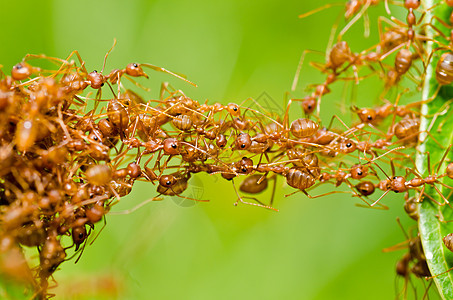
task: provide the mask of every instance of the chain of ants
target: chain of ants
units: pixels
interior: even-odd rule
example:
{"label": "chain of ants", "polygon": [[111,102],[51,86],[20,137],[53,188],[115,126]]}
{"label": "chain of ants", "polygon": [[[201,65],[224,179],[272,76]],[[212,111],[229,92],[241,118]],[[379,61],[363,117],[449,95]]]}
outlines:
{"label": "chain of ants", "polygon": [[[351,108],[359,120],[349,127],[337,116],[342,129],[323,127],[318,117],[322,97],[330,92],[330,87],[333,82],[350,80],[359,82],[375,74],[385,79],[385,92],[398,87],[402,77],[423,80],[410,72],[416,68],[412,61],[420,60],[425,68],[433,55],[424,50],[426,28],[417,21],[414,13],[420,6],[419,1],[405,1],[404,6],[408,11],[406,24],[392,17],[383,31],[377,45],[360,53],[353,53],[345,41],[339,41],[330,49],[326,64],[312,64],[327,76],[325,82],[315,86],[313,93],[304,99],[289,99],[284,116],[276,116],[268,112],[252,99],[247,100],[258,109],[247,108],[247,103],[211,104],[201,103],[166,84],[162,85],[159,99],[146,101],[139,95],[123,86],[122,80],[127,79],[140,86],[133,77],[148,77],[143,68],[164,72],[194,85],[182,76],[154,65],[132,63],[107,75],[97,71],[88,72],[80,55],[75,50],[66,60],[42,55],[29,55],[11,69],[11,75],[2,74],[0,85],[0,223],[0,252],[4,254],[1,267],[3,271],[32,285],[38,297],[48,298],[49,279],[62,262],[81,255],[95,224],[103,220],[113,204],[130,192],[135,181],[146,181],[156,185],[156,196],[148,201],[160,200],[165,196],[175,196],[195,201],[209,201],[180,195],[188,188],[189,178],[196,173],[218,174],[226,180],[231,181],[237,196],[236,205],[240,203],[275,210],[273,201],[277,179],[283,177],[289,186],[311,198],[337,193],[348,193],[362,201],[359,206],[381,209],[388,209],[381,201],[389,192],[404,193],[404,208],[411,218],[418,220],[417,204],[425,199],[441,206],[449,204],[449,196],[441,192],[453,188],[443,182],[444,177],[453,178],[453,164],[446,159],[451,147],[446,148],[444,157],[426,177],[419,174],[412,159],[420,133],[420,106],[431,99],[405,105],[399,104],[402,92],[393,101],[385,100],[383,105],[373,108]],[[420,245],[416,238],[410,239],[409,253],[402,258],[397,267],[397,273],[407,279],[409,272],[419,277],[431,277],[423,252],[413,250]],[[436,70],[436,78],[441,86],[453,83],[452,44],[440,46],[438,50],[447,50],[440,58]],[[379,1],[349,1],[347,18],[360,16]],[[38,248],[39,264],[31,270],[21,250],[23,246]],[[347,191],[333,191],[320,195],[313,195],[312,188],[330,183],[336,186],[346,186]],[[299,103],[306,116],[289,122],[289,110],[294,101]],[[272,197],[268,203],[255,197],[267,188],[272,179]],[[55,70],[45,70],[32,65],[36,60],[46,60],[55,64]],[[427,186],[433,187],[443,201],[438,201],[424,192]],[[378,163],[390,163],[392,174],[387,174]],[[395,165],[403,168],[404,176],[395,174]],[[377,199],[369,200],[377,189],[383,192]],[[430,25],[449,42],[453,40],[435,27]],[[64,246],[63,236],[68,236],[73,244]],[[383,62],[394,54],[393,66]],[[371,75],[359,76],[361,70],[371,71]],[[74,247],[74,255],[68,257],[67,250]],[[237,189],[234,180],[244,178]],[[102,97],[111,92],[113,97],[106,100]],[[453,1],[446,1],[446,5],[453,6]],[[80,95],[85,91],[91,91],[87,96]],[[292,88],[297,85],[298,72]],[[93,89],[97,95],[90,99]],[[447,247],[452,243],[444,240]]]}

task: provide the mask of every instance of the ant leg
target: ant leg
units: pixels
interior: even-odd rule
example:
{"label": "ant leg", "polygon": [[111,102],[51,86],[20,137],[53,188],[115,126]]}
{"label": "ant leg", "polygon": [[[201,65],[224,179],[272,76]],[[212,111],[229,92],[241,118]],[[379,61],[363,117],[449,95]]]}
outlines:
{"label": "ant leg", "polygon": [[379,200],[377,200],[370,205],[372,207],[376,205],[382,198],[390,192],[390,190],[386,190],[378,199]]}
{"label": "ant leg", "polygon": [[144,63],[146,64],[139,64],[142,66],[147,67],[153,70],[166,73],[171,75],[192,85],[196,87],[198,87],[196,84],[184,78],[186,76],[182,76],[168,70],[164,68],[160,67],[150,64]]}
{"label": "ant leg", "polygon": [[173,195],[176,196],[180,198],[194,201],[201,202],[210,202],[210,200],[197,199],[185,196],[182,196],[178,194]]}
{"label": "ant leg", "polygon": [[422,202],[422,197],[423,195],[427,197],[432,201],[438,205],[441,206],[445,205],[445,203],[443,203],[443,204],[434,199],[433,197],[428,194],[424,192],[425,188],[425,186],[422,187],[422,192],[420,192],[420,195],[419,202]]}
{"label": "ant leg", "polygon": [[332,194],[343,193],[349,194],[353,194],[352,192],[346,191],[333,191],[326,193],[314,196],[309,195],[305,190],[299,190],[292,193],[285,195],[285,197],[288,197],[300,191],[302,191],[308,198],[313,199],[314,199],[325,196]]}
{"label": "ant leg", "polygon": [[388,15],[391,15],[391,12],[389,6],[389,0],[384,0],[385,9]]}
{"label": "ant leg", "polygon": [[365,38],[369,38],[370,34],[370,21],[369,16],[367,12],[364,12],[363,16],[364,24],[364,36]]}
{"label": "ant leg", "polygon": [[263,206],[267,206],[265,204],[258,199],[254,197],[244,196],[242,196],[242,199],[251,199],[255,201],[261,205]]}
{"label": "ant leg", "polygon": [[450,204],[446,197],[444,196],[438,188],[437,186],[433,185],[433,187],[439,195],[444,201],[445,202],[441,205],[444,206],[446,204],[448,204],[450,207]]}
{"label": "ant leg", "polygon": [[244,201],[239,194],[234,183],[234,179],[231,180],[231,181],[233,185],[235,192],[237,196],[237,199],[235,203],[234,204],[236,207],[238,204],[238,202],[240,202],[244,204],[260,207],[276,211],[277,213],[278,211],[278,209],[273,208],[273,207],[260,204],[252,203]]}
{"label": "ant leg", "polygon": [[153,201],[159,201],[163,200],[163,198],[158,196],[148,199],[139,204],[134,207],[133,208],[118,212],[110,212],[109,215],[124,215],[132,213],[139,209],[145,205]]}
{"label": "ant leg", "polygon": [[[75,265],[78,262],[82,255],[87,244],[87,237],[84,242],[84,244],[81,249],[80,252],[79,256],[77,258],[74,263]],[[76,254],[75,252],[74,255]],[[90,230],[91,232],[91,229]]]}
{"label": "ant leg", "polygon": [[435,278],[444,274],[448,273],[453,270],[453,267],[443,272],[436,275],[431,276],[429,277],[425,277],[425,280],[429,280]]}
{"label": "ant leg", "polygon": [[302,14],[297,17],[300,18],[305,18],[321,11],[327,9],[331,7],[337,6],[341,6],[344,4],[340,3],[329,3],[322,6],[305,13]]}
{"label": "ant leg", "polygon": [[273,183],[272,193],[271,196],[270,205],[272,208],[273,204],[273,203],[275,195],[277,179],[277,177],[274,173],[274,176],[271,176],[270,180],[271,178],[274,182]]}
{"label": "ant leg", "polygon": [[168,89],[169,84],[168,82],[164,82],[160,84],[162,85],[161,86],[159,95],[160,95],[159,99],[162,100],[164,99],[164,95],[166,91],[170,93],[170,91]]}
{"label": "ant leg", "polygon": [[132,82],[134,85],[147,92],[151,91],[151,89],[144,86],[139,83],[135,80],[125,74],[124,76],[123,74],[123,77]]}
{"label": "ant leg", "polygon": [[325,57],[325,61],[328,61],[329,59],[329,55],[333,46],[333,44],[335,39],[335,35],[339,25],[342,15],[342,13],[340,12],[337,17],[331,29],[328,41],[326,48]]}
{"label": "ant leg", "polygon": [[[85,63],[81,57],[78,51],[76,50],[75,50],[70,53],[70,55],[64,60],[67,62],[67,66],[68,65],[72,64],[67,61],[75,54],[77,57],[81,65],[80,67],[85,74],[89,74],[88,73],[85,67]],[[66,65],[62,65],[56,72],[53,76],[55,76],[61,72],[65,66]]]}
{"label": "ant leg", "polygon": [[379,60],[382,61],[388,56],[402,48],[405,47],[405,43],[403,43],[399,45],[394,47],[394,48],[388,51],[379,57]]}
{"label": "ant leg", "polygon": [[112,46],[106,54],[104,58],[103,66],[101,72],[102,74],[104,70],[106,64],[107,58],[110,53],[114,48],[115,47],[117,42],[116,38],[114,38],[114,41]]}
{"label": "ant leg", "polygon": [[394,22],[397,26],[406,27],[407,27],[407,24],[401,21],[393,16],[390,17],[390,18],[392,22]]}
{"label": "ant leg", "polygon": [[438,222],[444,223],[448,223],[453,222],[453,220],[445,220],[443,214],[441,213],[440,215],[436,215],[436,218],[440,221]]}
{"label": "ant leg", "polygon": [[337,41],[341,41],[342,36],[351,28],[351,26],[355,24],[366,11],[369,7],[370,5],[370,1],[367,1],[360,11],[354,17],[340,32],[337,39],[339,40]]}
{"label": "ant leg", "polygon": [[[102,227],[90,243],[89,245],[91,246],[94,242],[99,236],[106,226],[107,220],[106,222],[106,217],[104,214],[103,218],[104,220],[103,225]],[[94,230],[94,225],[92,225],[93,227]]]}
{"label": "ant leg", "polygon": [[427,286],[425,292],[423,295],[422,300],[427,299],[429,299],[428,292],[434,281],[432,281],[428,284],[428,288]]}
{"label": "ant leg", "polygon": [[296,70],[296,71],[291,88],[291,91],[295,91],[296,90],[299,79],[300,74],[305,57],[306,54],[309,53],[315,53],[323,55],[323,53],[319,51],[311,50],[304,50],[300,58],[298,66]]}
{"label": "ant leg", "polygon": [[[440,170],[441,166],[449,152],[452,146],[452,144],[450,144],[448,148],[445,151],[444,155],[442,157],[436,170],[436,174],[438,174],[439,170]],[[428,156],[429,158],[429,154],[428,152]]]}
{"label": "ant leg", "polygon": [[366,205],[358,203],[359,204],[355,204],[355,206],[363,208],[372,209],[385,210],[389,210],[389,207],[381,203],[377,203],[377,205],[375,206]]}

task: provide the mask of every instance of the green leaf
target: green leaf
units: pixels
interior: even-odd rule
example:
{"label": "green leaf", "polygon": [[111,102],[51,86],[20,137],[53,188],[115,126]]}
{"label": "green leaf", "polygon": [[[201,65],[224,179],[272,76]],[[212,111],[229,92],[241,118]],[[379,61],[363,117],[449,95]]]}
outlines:
{"label": "green leaf", "polygon": [[[430,26],[427,26],[427,35],[434,40],[427,43],[427,53],[433,53],[433,58],[428,64],[423,90],[423,99],[435,98],[422,106],[421,128],[422,132],[420,136],[420,140],[426,139],[419,147],[421,154],[417,155],[417,167],[424,177],[429,176],[428,163],[428,156],[431,162],[431,174],[436,171],[443,156],[449,145],[453,144],[453,123],[448,119],[452,119],[451,99],[453,99],[453,88],[449,86],[443,86],[439,88],[435,74],[436,65],[441,55],[446,51],[438,48],[448,45],[447,41],[441,39]],[[426,259],[432,275],[444,274],[437,276],[434,280],[442,299],[453,299],[453,276],[450,272],[446,272],[453,264],[453,253],[444,246],[442,238],[449,233],[453,232],[453,223],[447,223],[442,220],[453,220],[453,209],[448,205],[441,206],[425,196],[419,207],[419,228]],[[437,16],[448,24],[451,10],[443,1],[435,0],[424,1],[426,13],[424,20],[425,24],[430,22],[449,37],[449,29],[438,23],[440,22],[432,17]],[[437,191],[431,186],[426,185],[425,193],[440,203],[445,202]],[[442,194],[447,197],[451,190],[437,184]],[[452,180],[444,176],[440,181],[452,186]],[[439,175],[445,172],[446,160],[439,168]],[[451,150],[447,155],[447,159],[453,157]],[[431,8],[437,3],[441,3],[437,7]],[[426,135],[429,130],[430,136]]]}

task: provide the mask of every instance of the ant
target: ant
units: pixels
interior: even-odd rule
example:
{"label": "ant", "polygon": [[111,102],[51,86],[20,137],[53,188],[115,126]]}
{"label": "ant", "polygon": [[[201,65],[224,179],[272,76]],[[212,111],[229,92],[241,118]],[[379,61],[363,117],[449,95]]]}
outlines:
{"label": "ant", "polygon": [[[416,277],[420,278],[430,276],[430,271],[428,267],[425,255],[423,249],[420,236],[418,233],[415,237],[409,237],[409,236],[404,229],[399,218],[397,218],[397,222],[399,226],[402,230],[406,238],[406,241],[385,249],[383,249],[383,252],[388,252],[406,248],[408,252],[404,254],[402,258],[397,262],[396,267],[396,272],[397,276],[403,277],[405,281],[404,286],[402,293],[407,297],[407,286],[409,282],[414,290],[414,295],[416,295],[416,291],[414,286],[411,280],[410,273],[414,274]],[[425,295],[432,283],[432,281],[426,290]]]}
{"label": "ant", "polygon": [[[340,32],[338,39],[341,40],[342,36],[363,16],[364,17],[365,37],[369,37],[369,18],[367,13],[369,6],[375,6],[379,4],[380,0],[352,0],[346,2],[344,16],[346,20],[351,19]],[[299,18],[304,18],[309,16],[313,14],[336,5],[342,5],[338,3],[330,3],[313,10],[303,14],[299,15]],[[389,2],[393,4],[394,2],[390,0],[384,0],[385,8],[387,13],[391,14],[389,6]]]}
{"label": "ant", "polygon": [[[372,205],[373,206],[379,202],[383,197],[391,191],[393,191],[397,193],[406,192],[411,189],[417,189],[421,186],[420,196],[416,202],[421,202],[423,195],[427,196],[434,202],[440,206],[447,204],[450,205],[448,200],[442,193],[436,185],[439,184],[449,189],[453,189],[453,187],[447,185],[438,180],[446,176],[453,179],[453,162],[448,165],[444,174],[438,174],[441,167],[451,147],[451,144],[445,152],[434,174],[433,172],[432,174],[429,155],[428,158],[428,171],[430,175],[424,178],[420,176],[417,172],[412,169],[407,169],[418,177],[407,181],[406,177],[400,176],[395,176],[395,170],[393,160],[391,160],[392,177],[391,178],[376,164],[384,173],[388,179],[383,180],[378,186],[384,192],[379,199],[375,201]],[[428,185],[432,186],[437,193],[444,201],[444,203],[440,203],[432,197],[424,193],[427,184]]]}

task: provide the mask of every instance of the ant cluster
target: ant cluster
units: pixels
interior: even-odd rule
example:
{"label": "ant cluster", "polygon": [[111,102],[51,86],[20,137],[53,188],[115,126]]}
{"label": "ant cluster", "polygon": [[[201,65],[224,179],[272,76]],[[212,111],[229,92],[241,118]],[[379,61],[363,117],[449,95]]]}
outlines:
{"label": "ant cluster", "polygon": [[[235,206],[240,203],[277,211],[273,203],[277,179],[283,178],[289,186],[311,198],[337,193],[348,193],[362,201],[360,205],[369,208],[388,209],[381,201],[389,192],[404,193],[404,209],[413,220],[418,220],[418,204],[425,199],[441,206],[449,205],[449,196],[442,193],[441,189],[453,190],[443,179],[453,177],[453,165],[447,158],[451,146],[446,148],[444,157],[426,177],[421,175],[413,160],[422,132],[426,138],[435,141],[429,130],[420,130],[421,112],[421,106],[433,99],[425,99],[405,105],[400,104],[406,93],[398,92],[393,101],[386,99],[389,91],[399,89],[403,77],[417,82],[417,88],[423,85],[424,75],[412,75],[412,70],[419,71],[420,63],[425,70],[432,56],[425,48],[427,26],[420,24],[424,13],[416,20],[421,1],[406,0],[407,23],[393,17],[382,30],[378,45],[356,54],[341,37],[358,18],[365,15],[369,6],[377,5],[379,1],[348,1],[346,17],[354,17],[340,34],[338,42],[328,51],[326,64],[313,64],[327,77],[324,82],[315,86],[314,91],[303,99],[289,99],[283,117],[269,113],[251,98],[256,110],[241,104],[200,103],[167,84],[162,85],[159,99],[146,100],[132,90],[125,88],[122,82],[125,78],[140,86],[133,77],[148,77],[143,68],[164,72],[194,85],[182,76],[154,65],[133,63],[104,75],[104,70],[88,72],[80,55],[76,50],[66,59],[29,54],[11,70],[11,75],[2,74],[0,82],[0,238],[0,270],[31,285],[40,298],[47,298],[50,278],[61,263],[82,252],[92,231],[120,198],[128,194],[137,180],[157,184],[157,195],[150,201],[161,200],[162,196],[176,196],[195,201],[209,201],[182,196],[192,175],[196,173],[218,174],[232,183],[237,196]],[[358,120],[350,126],[336,116],[344,129],[336,129],[323,126],[319,118],[321,99],[330,92],[333,82],[351,80],[358,83],[375,74],[385,79],[382,105],[372,108],[351,107]],[[413,238],[414,245],[398,264],[398,274],[405,277],[412,273],[419,277],[430,276],[420,244]],[[451,44],[439,60],[435,73],[440,86],[453,82]],[[30,268],[21,247],[36,247],[39,255],[37,266]],[[333,190],[321,195],[312,195],[312,188],[329,184],[347,187],[347,191]],[[290,106],[298,101],[306,117],[289,121]],[[267,202],[257,199],[256,195],[267,189],[269,180],[273,180],[272,198]],[[55,64],[55,69],[46,70],[32,64],[39,59]],[[443,201],[437,200],[424,191],[426,187],[433,188]],[[96,90],[96,97],[83,96],[84,91]],[[380,166],[384,163],[391,166],[391,176]],[[76,253],[68,259],[67,251],[73,247]],[[237,190],[233,181],[241,177],[242,181]],[[292,86],[296,90],[300,66]],[[103,98],[106,88],[114,97]],[[434,121],[449,104],[432,117]],[[381,196],[373,197],[377,189],[383,192]],[[73,244],[65,245],[65,235]],[[453,40],[437,30],[443,38]],[[75,54],[79,62],[70,59]],[[447,5],[453,6],[453,1],[446,1]],[[396,175],[401,169],[405,175]],[[372,73],[360,75],[367,70]]]}

